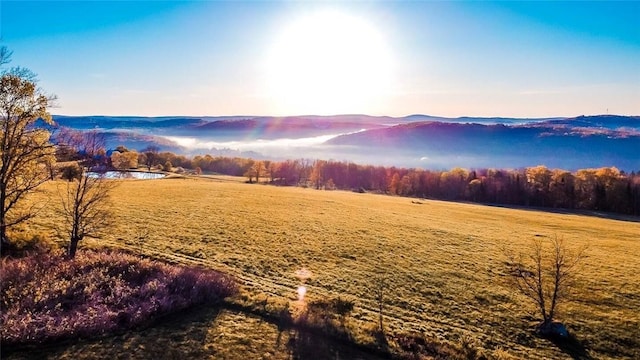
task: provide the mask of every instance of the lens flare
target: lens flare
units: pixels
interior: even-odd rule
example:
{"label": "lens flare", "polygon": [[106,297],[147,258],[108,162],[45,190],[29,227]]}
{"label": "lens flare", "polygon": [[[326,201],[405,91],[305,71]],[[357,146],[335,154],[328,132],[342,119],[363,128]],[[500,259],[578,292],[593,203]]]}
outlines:
{"label": "lens flare", "polygon": [[305,286],[299,286],[297,290],[298,296],[298,300],[300,301],[304,301],[305,293],[306,295],[307,290]]}

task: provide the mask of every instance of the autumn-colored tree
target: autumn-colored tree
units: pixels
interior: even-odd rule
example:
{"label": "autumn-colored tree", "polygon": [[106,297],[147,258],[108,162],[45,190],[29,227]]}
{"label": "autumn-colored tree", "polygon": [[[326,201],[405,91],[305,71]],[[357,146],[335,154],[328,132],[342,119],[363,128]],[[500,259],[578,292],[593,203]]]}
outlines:
{"label": "autumn-colored tree", "polygon": [[323,160],[316,160],[313,164],[313,166],[310,174],[309,179],[313,185],[316,189],[320,189],[324,182],[324,168],[327,162]]}
{"label": "autumn-colored tree", "polygon": [[394,195],[399,195],[400,193],[400,181],[401,181],[399,173],[395,172],[391,178],[390,184],[389,187],[389,192]]}
{"label": "autumn-colored tree", "polygon": [[[51,124],[51,117],[47,109],[50,105],[53,97],[45,95],[37,86],[35,82],[35,76],[27,70],[19,68],[2,71],[0,77],[0,250],[8,245],[7,228],[27,220],[34,216],[34,209],[21,206],[25,197],[39,186],[50,178],[47,164],[54,161],[54,148],[49,141],[51,133],[36,126],[36,122],[40,119],[47,123]],[[5,47],[0,47],[0,66],[10,61],[11,52]]]}
{"label": "autumn-colored tree", "polygon": [[279,183],[286,185],[294,185],[298,184],[298,172],[299,162],[296,160],[286,160],[278,165],[277,169],[274,175],[274,177],[279,179]]}
{"label": "autumn-colored tree", "polygon": [[275,183],[275,179],[279,177],[280,163],[273,161],[271,161],[267,167],[267,172],[271,183]]}
{"label": "autumn-colored tree", "polygon": [[575,186],[578,202],[578,208],[591,209],[595,208],[596,204],[597,178],[595,169],[581,169],[576,172],[575,179]]}
{"label": "autumn-colored tree", "polygon": [[259,184],[260,178],[265,176],[266,169],[264,161],[255,161],[252,167],[252,170],[256,179],[256,183],[257,181]]}
{"label": "autumn-colored tree", "polygon": [[478,201],[478,200],[482,195],[483,189],[483,185],[481,180],[476,178],[476,179],[471,180],[468,185],[469,193],[471,197],[472,201]]}
{"label": "autumn-colored tree", "polygon": [[457,200],[463,197],[468,185],[469,181],[469,174],[467,170],[460,168],[455,168],[448,171],[442,173],[440,177],[440,187],[443,195],[445,199]]}
{"label": "autumn-colored tree", "polygon": [[625,184],[621,181],[622,177],[620,171],[614,167],[604,167],[596,170],[595,175],[597,179],[596,204],[597,209],[600,210],[609,211],[615,208],[617,204],[623,203],[625,200]]}
{"label": "autumn-colored tree", "polygon": [[552,171],[551,177],[549,194],[552,207],[572,208],[574,207],[575,197],[575,190],[574,177],[570,172],[563,170],[556,169]]}
{"label": "autumn-colored tree", "polygon": [[548,206],[548,201],[547,199],[549,195],[552,176],[552,174],[550,170],[544,166],[541,165],[527,168],[525,172],[528,186],[532,202],[532,205]]}
{"label": "autumn-colored tree", "polygon": [[118,151],[114,151],[111,156],[111,160],[112,166],[116,169],[121,170],[125,170],[133,168],[137,168],[138,164],[138,156],[137,152],[133,151],[128,151],[123,153]]}

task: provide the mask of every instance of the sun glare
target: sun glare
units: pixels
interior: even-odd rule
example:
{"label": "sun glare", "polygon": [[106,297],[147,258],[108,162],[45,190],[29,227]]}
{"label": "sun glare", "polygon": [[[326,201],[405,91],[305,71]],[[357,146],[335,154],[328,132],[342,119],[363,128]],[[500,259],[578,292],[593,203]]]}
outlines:
{"label": "sun glare", "polygon": [[316,114],[323,115],[343,113],[373,113],[382,103],[391,86],[392,70],[391,52],[377,28],[360,18],[337,12],[327,11],[303,17],[287,26],[276,40],[268,58],[268,90],[278,112],[290,114]]}

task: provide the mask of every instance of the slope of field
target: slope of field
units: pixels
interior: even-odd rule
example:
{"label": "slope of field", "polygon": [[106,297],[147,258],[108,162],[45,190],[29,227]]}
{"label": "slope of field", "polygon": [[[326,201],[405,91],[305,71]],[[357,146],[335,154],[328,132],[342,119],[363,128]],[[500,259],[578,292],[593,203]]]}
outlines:
{"label": "slope of field", "polygon": [[[384,320],[388,333],[416,332],[454,341],[464,336],[472,337],[488,354],[505,352],[517,358],[570,358],[567,354],[550,342],[531,335],[537,316],[534,308],[505,284],[504,268],[505,252],[523,251],[534,237],[562,237],[571,249],[588,245],[588,256],[580,271],[573,301],[561,307],[559,317],[585,346],[587,353],[596,358],[640,358],[640,270],[640,222],[628,222],[583,216],[424,200],[420,201],[390,196],[276,187],[200,178],[122,181],[113,196],[115,225],[102,240],[83,244],[102,244],[140,250],[148,254],[179,262],[200,264],[231,273],[240,279],[247,293],[256,298],[265,297],[294,301],[300,281],[296,276],[297,270],[306,269],[312,273],[306,284],[309,298],[342,297],[355,301],[355,308],[347,323],[365,333],[377,323],[377,306],[374,291],[385,277]],[[56,187],[65,183],[48,184],[39,196],[54,195],[33,226],[33,230],[50,231],[60,220],[55,213]],[[141,234],[148,234],[141,246],[134,239]]]}

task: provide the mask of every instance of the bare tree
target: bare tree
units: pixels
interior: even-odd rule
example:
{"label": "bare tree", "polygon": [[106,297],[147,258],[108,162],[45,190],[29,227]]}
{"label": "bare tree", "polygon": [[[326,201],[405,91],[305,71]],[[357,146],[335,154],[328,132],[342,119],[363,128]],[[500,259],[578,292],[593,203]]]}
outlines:
{"label": "bare tree", "polygon": [[159,154],[159,148],[156,146],[151,145],[142,150],[142,152],[145,156],[145,164],[147,165],[148,171],[151,171],[152,166],[156,165],[159,159],[158,152]]}
{"label": "bare tree", "polygon": [[1,48],[0,46],[0,66],[6,64],[10,62],[11,58],[13,52],[9,50],[6,46],[2,46]]}
{"label": "bare tree", "polygon": [[111,215],[109,198],[111,191],[115,185],[115,181],[105,178],[104,174],[88,174],[85,172],[82,176],[67,183],[66,190],[62,196],[62,214],[64,218],[64,225],[69,236],[70,240],[67,254],[69,258],[75,257],[78,243],[86,237],[97,237],[101,231],[111,224]]}
{"label": "bare tree", "polygon": [[81,160],[80,172],[79,176],[69,177],[65,191],[61,191],[62,207],[61,213],[64,219],[64,230],[68,235],[70,239],[67,256],[72,259],[76,254],[78,243],[86,237],[97,237],[101,231],[111,224],[110,193],[116,184],[114,180],[107,179],[104,174],[89,172],[95,155],[103,153],[104,145],[104,136],[95,132],[71,134],[67,139],[75,139],[66,145],[74,149],[82,149],[85,159]]}
{"label": "bare tree", "polygon": [[383,315],[385,299],[385,292],[387,289],[387,278],[386,274],[379,274],[373,279],[375,280],[374,293],[376,302],[378,306],[378,327],[381,334],[385,334],[383,319]]}
{"label": "bare tree", "polygon": [[[7,228],[27,220],[35,215],[34,209],[21,206],[26,195],[50,178],[50,173],[47,164],[54,161],[54,148],[49,141],[50,133],[44,129],[38,127],[37,123],[39,119],[50,125],[51,117],[47,110],[54,98],[46,95],[36,86],[34,74],[25,69],[15,68],[8,71],[2,71],[0,79],[0,249],[10,244],[7,235]],[[0,65],[8,63],[11,53],[4,47],[0,47]]]}
{"label": "bare tree", "polygon": [[55,140],[58,154],[62,154],[63,161],[75,160],[79,160],[83,166],[89,167],[94,169],[98,166],[103,166],[106,159],[106,152],[105,148],[106,142],[105,134],[94,130],[84,132],[65,127],[60,127],[55,134]]}
{"label": "bare tree", "polygon": [[534,239],[529,254],[520,254],[518,260],[509,255],[509,268],[513,286],[522,294],[534,302],[542,318],[538,330],[544,334],[553,334],[553,325],[557,310],[557,306],[568,299],[570,290],[575,280],[575,275],[578,271],[577,266],[585,256],[585,248],[573,252],[568,250],[563,240],[555,237],[547,244],[540,238]]}

